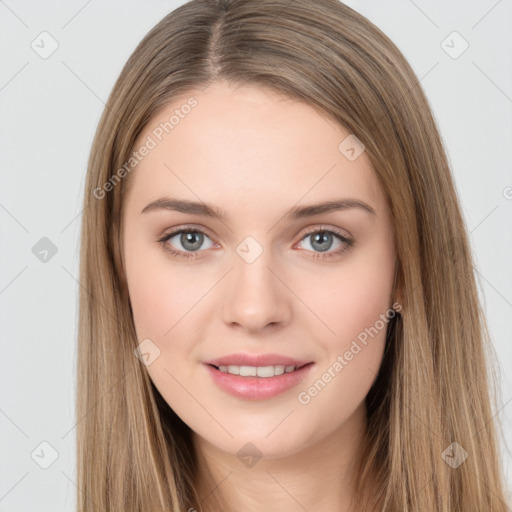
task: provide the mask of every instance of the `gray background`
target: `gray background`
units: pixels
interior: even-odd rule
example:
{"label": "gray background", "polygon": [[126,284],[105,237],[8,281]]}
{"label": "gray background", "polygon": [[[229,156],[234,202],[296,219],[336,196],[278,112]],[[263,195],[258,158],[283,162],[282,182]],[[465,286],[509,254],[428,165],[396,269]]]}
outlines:
{"label": "gray background", "polygon": [[[0,512],[74,510],[76,493],[74,407],[78,273],[78,244],[82,195],[87,159],[94,131],[108,95],[124,63],[146,32],[182,1],[86,1],[48,2],[0,0],[1,71],[0,76],[0,174],[0,236],[1,240],[0,291],[1,344],[0,371]],[[450,1],[403,0],[387,1],[354,0],[346,2],[371,20],[395,42],[409,60],[427,94],[447,148],[476,257],[476,270],[496,352],[501,365],[500,408],[497,417],[503,426],[507,447],[502,446],[508,478],[512,482],[512,345],[510,336],[512,312],[512,175],[511,171],[512,121],[512,4],[511,0]],[[33,41],[43,47],[39,35],[46,30],[58,44],[57,50],[45,60],[31,47]],[[38,254],[43,236],[51,240],[58,251]],[[456,59],[464,41],[449,34],[456,30],[470,46]],[[45,40],[46,51],[50,48],[50,39]],[[53,449],[59,454],[53,463]]]}

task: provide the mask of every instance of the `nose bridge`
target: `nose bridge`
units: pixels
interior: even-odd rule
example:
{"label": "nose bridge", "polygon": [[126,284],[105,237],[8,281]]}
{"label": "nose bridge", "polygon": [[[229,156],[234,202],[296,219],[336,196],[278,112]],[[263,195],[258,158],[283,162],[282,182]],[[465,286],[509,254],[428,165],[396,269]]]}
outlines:
{"label": "nose bridge", "polygon": [[272,257],[271,248],[265,247],[252,236],[247,236],[236,248],[233,262],[234,268],[230,277],[231,281],[228,294],[226,294],[223,306],[224,321],[229,324],[236,323],[252,330],[256,330],[270,324],[282,323],[288,320],[290,313],[289,297],[286,293],[286,289],[276,276],[276,263]]}

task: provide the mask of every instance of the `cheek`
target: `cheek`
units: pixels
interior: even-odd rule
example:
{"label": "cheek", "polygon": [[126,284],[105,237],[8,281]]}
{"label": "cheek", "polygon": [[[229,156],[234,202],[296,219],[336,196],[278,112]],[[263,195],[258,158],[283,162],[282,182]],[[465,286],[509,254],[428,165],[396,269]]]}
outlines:
{"label": "cheek", "polygon": [[373,326],[390,308],[390,297],[392,285],[392,278],[383,274],[379,269],[366,268],[360,272],[352,272],[341,279],[340,284],[331,295],[332,300],[325,304],[324,310],[327,319],[338,340],[342,342],[356,337],[361,333]]}
{"label": "cheek", "polygon": [[309,302],[329,329],[323,329],[326,333],[325,339],[331,347],[342,350],[361,334],[372,328],[378,321],[377,328],[381,331],[383,327],[380,320],[390,309],[392,301],[391,293],[393,284],[395,265],[394,247],[389,243],[386,237],[348,259],[335,270],[330,269],[324,273],[317,275],[314,288],[310,288],[308,295]]}
{"label": "cheek", "polygon": [[[391,295],[394,275],[395,257],[393,246],[383,240],[381,244],[376,244],[362,256],[348,261],[336,271],[317,275],[314,288],[310,288],[307,297],[308,303],[322,321],[319,325],[324,335],[316,337],[325,355],[315,375],[301,388],[303,395],[299,402],[305,405],[311,402],[317,403],[314,407],[330,407],[334,403],[341,403],[343,407],[333,412],[333,416],[341,420],[346,411],[354,408],[363,400],[375,379],[380,367],[384,351],[387,331],[394,314],[391,310],[392,299]],[[302,294],[306,297],[306,287]],[[321,290],[329,290],[327,294]]]}
{"label": "cheek", "polygon": [[150,377],[168,403],[179,410],[187,408],[187,395],[180,392],[180,386],[175,382],[186,382],[193,377],[193,368],[189,360],[192,356],[197,336],[196,331],[199,320],[200,302],[207,290],[195,277],[193,273],[185,272],[176,265],[171,265],[164,254],[157,255],[153,247],[152,251],[141,250],[138,254],[132,253],[132,258],[126,258],[126,264],[129,292],[138,342],[148,339],[156,346],[153,350],[158,350],[158,357],[146,368]]}
{"label": "cheek", "polygon": [[[156,265],[145,269],[140,269],[132,274],[129,280],[129,291],[135,325],[138,338],[163,339],[171,334],[173,327],[186,312],[183,306],[188,302],[187,297],[190,292],[186,289],[182,289],[178,280],[160,271]],[[176,289],[180,289],[179,294]]]}
{"label": "cheek", "polygon": [[144,239],[137,243],[134,238],[127,240],[125,248],[126,269],[129,293],[138,340],[145,338],[153,339],[160,345],[171,339],[175,333],[190,322],[182,322],[200,300],[205,291],[201,285],[202,281],[195,276],[193,272],[187,271],[181,265],[171,264],[163,248],[156,247]]}

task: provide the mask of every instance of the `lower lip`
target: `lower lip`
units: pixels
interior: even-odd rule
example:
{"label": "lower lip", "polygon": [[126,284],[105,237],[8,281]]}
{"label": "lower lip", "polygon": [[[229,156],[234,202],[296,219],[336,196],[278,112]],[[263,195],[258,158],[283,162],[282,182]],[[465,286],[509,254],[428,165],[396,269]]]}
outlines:
{"label": "lower lip", "polygon": [[247,400],[262,400],[272,398],[293,388],[303,381],[314,363],[310,363],[297,370],[272,377],[244,377],[223,372],[208,364],[205,365],[212,378],[219,388],[230,395]]}

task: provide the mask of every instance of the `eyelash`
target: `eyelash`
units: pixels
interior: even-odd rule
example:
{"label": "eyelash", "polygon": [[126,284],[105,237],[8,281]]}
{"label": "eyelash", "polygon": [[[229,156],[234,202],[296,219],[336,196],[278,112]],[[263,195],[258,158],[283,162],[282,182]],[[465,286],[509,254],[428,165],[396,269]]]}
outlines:
{"label": "eyelash", "polygon": [[[301,239],[301,241],[309,236],[319,233],[328,233],[333,235],[346,245],[337,251],[324,253],[320,252],[316,252],[312,258],[315,259],[327,260],[333,257],[340,256],[348,250],[354,245],[354,241],[352,239],[348,238],[339,231],[333,228],[317,228],[307,232]],[[196,253],[202,251],[186,252],[176,250],[169,246],[166,242],[176,235],[184,232],[193,233],[200,233],[210,238],[206,232],[198,228],[192,227],[183,227],[163,236],[158,241],[166,251],[170,252],[175,257],[181,259],[188,259],[196,257]]]}

